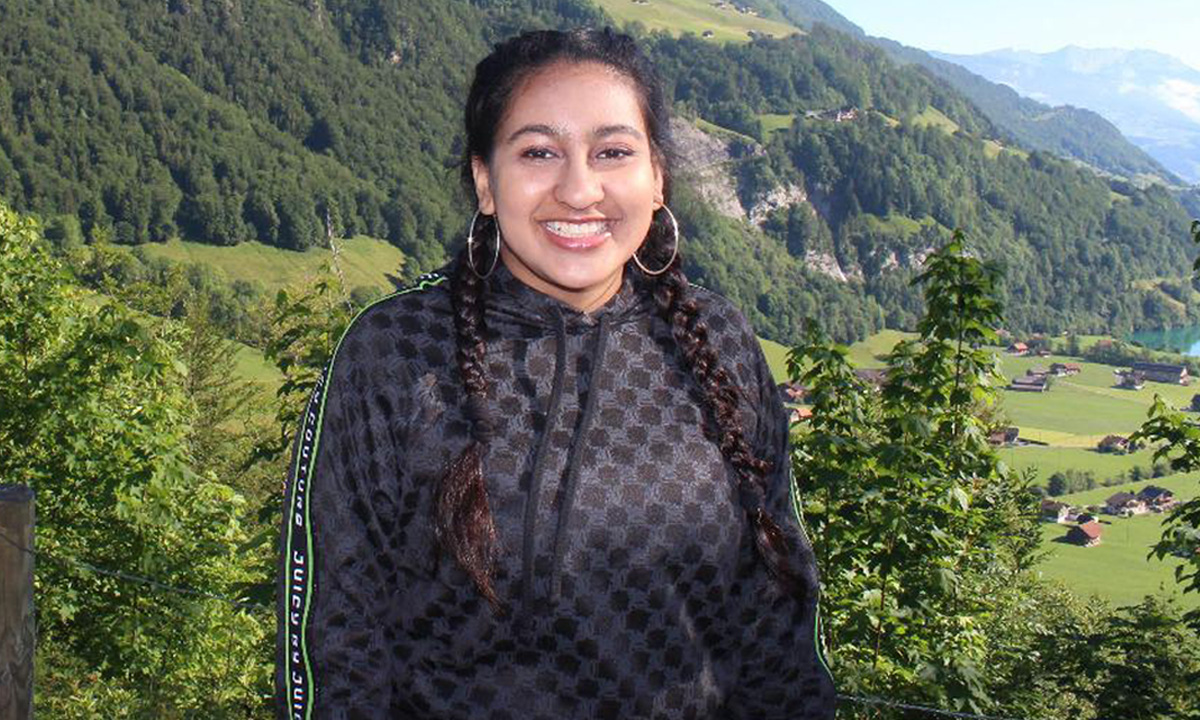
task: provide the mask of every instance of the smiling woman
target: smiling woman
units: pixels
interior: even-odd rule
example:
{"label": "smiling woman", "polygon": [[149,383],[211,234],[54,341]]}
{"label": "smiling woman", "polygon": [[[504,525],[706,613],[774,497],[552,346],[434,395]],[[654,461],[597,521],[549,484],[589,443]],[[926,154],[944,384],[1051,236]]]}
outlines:
{"label": "smiling woman", "polygon": [[528,76],[514,94],[514,99],[495,135],[502,139],[489,158],[472,157],[472,173],[481,213],[495,215],[503,239],[499,257],[512,274],[525,283],[580,310],[589,311],[606,303],[618,290],[624,267],[647,235],[653,211],[663,207],[663,175],[651,149],[637,89],[631,80],[603,64],[592,62],[560,63],[547,67]]}
{"label": "smiling woman", "polygon": [[463,182],[479,203],[462,250],[450,267],[368,307],[351,323],[315,391],[298,434],[287,494],[280,566],[277,678],[279,713],[291,718],[831,718],[836,692],[821,650],[817,612],[820,583],[790,474],[787,417],[752,328],[724,298],[687,284],[670,210],[671,158],[667,105],[648,62],[631,39],[612,30],[526,33],[496,47],[479,65],[466,104]]}

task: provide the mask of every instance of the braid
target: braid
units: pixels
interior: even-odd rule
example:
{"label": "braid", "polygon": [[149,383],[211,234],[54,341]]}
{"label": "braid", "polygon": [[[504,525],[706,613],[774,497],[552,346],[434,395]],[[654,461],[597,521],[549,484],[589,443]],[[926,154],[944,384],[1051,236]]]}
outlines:
{"label": "braid", "polygon": [[441,479],[436,492],[435,531],[438,544],[454,558],[495,610],[501,604],[492,584],[493,560],[497,535],[488,500],[482,461],[483,451],[492,434],[492,426],[486,409],[487,379],[484,370],[485,345],[484,336],[484,283],[468,266],[465,247],[450,282],[457,346],[456,360],[467,395],[466,409],[472,436],[466,448],[448,468]]}
{"label": "braid", "polygon": [[[739,393],[730,373],[720,365],[716,352],[708,341],[708,327],[699,317],[699,308],[682,270],[682,257],[677,255],[666,272],[658,276],[654,296],[660,315],[668,324],[685,363],[703,393],[706,408],[715,424],[718,447],[737,472],[739,501],[753,529],[757,551],[775,580],[789,593],[803,602],[807,597],[806,583],[788,562],[788,543],[782,531],[765,510],[765,477],[772,465],[754,454],[737,415]],[[664,247],[668,233],[655,222],[645,249],[652,267],[660,267],[671,257]]]}

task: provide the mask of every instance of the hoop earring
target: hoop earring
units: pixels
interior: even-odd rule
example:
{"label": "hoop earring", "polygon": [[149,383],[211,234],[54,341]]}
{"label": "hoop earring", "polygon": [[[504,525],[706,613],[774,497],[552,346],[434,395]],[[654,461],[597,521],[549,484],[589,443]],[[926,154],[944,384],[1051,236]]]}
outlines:
{"label": "hoop earring", "polygon": [[475,236],[474,235],[475,223],[480,215],[480,211],[476,210],[469,227],[467,242],[467,263],[471,270],[480,279],[486,279],[495,270],[498,263],[500,243],[500,232],[498,221],[496,223],[496,239],[495,250],[493,256],[493,260],[487,272],[481,274],[477,269],[474,257]]}
{"label": "hoop earring", "polygon": [[651,271],[645,267],[638,257],[635,250],[632,258],[635,263],[644,274],[651,276],[657,276],[662,274],[667,271],[674,262],[678,254],[680,237],[679,228],[676,218],[664,203],[661,208],[666,212],[672,223],[674,231],[674,242],[670,259],[663,267],[655,271]]}

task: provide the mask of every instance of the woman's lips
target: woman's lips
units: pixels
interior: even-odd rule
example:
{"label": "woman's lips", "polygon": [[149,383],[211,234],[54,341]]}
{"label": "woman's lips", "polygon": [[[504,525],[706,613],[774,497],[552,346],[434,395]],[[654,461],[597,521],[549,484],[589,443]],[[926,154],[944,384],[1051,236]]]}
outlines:
{"label": "woman's lips", "polygon": [[607,220],[581,222],[565,221],[542,221],[541,226],[549,240],[554,244],[560,247],[571,250],[581,250],[595,247],[612,237],[612,229],[613,221]]}

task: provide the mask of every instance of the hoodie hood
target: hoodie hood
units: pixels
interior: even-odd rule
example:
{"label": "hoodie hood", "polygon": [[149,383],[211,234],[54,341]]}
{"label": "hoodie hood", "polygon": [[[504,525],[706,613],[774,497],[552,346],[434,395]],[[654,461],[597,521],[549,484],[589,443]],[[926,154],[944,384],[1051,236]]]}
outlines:
{"label": "hoodie hood", "polygon": [[529,286],[514,276],[502,262],[497,261],[496,269],[486,278],[485,322],[490,334],[504,338],[536,338],[556,333],[560,320],[568,333],[586,332],[598,327],[601,321],[606,319],[610,325],[620,325],[654,313],[653,282],[637,271],[626,266],[619,291],[601,307],[586,313]]}

